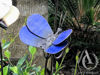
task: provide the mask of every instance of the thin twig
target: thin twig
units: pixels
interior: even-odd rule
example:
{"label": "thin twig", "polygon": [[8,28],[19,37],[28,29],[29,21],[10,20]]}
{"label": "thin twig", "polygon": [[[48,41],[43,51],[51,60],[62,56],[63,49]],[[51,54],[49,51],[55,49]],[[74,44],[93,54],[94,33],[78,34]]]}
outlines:
{"label": "thin twig", "polygon": [[54,32],[56,32],[57,26],[57,17],[58,5],[58,0],[55,0],[56,5],[55,9],[55,13],[54,24]]}
{"label": "thin twig", "polygon": [[1,61],[1,75],[3,75],[3,59],[2,50],[1,41],[0,43],[0,49]]}
{"label": "thin twig", "polygon": [[61,24],[63,13],[61,12],[59,24],[59,29],[61,26]]}
{"label": "thin twig", "polygon": [[100,0],[98,0],[95,5],[94,7],[95,9],[98,4],[99,4]]}

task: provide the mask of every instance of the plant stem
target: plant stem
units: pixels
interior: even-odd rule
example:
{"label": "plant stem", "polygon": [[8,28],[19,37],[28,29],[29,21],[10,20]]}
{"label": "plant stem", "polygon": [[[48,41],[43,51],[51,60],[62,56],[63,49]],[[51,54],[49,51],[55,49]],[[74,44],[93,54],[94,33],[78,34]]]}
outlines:
{"label": "plant stem", "polygon": [[56,75],[58,71],[64,67],[61,67],[64,60],[67,53],[65,53],[63,57],[59,66],[55,73]]}
{"label": "plant stem", "polygon": [[30,67],[32,64],[32,62],[34,58],[33,54],[30,62]]}
{"label": "plant stem", "polygon": [[[17,33],[17,35],[10,41],[10,45],[14,42],[17,37],[18,37],[19,33]],[[7,47],[7,48],[8,49],[10,46]]]}
{"label": "plant stem", "polygon": [[98,4],[99,4],[100,0],[98,0],[95,5],[94,7],[95,9]]}
{"label": "plant stem", "polygon": [[1,75],[3,75],[3,59],[2,50],[1,41],[0,43],[0,49],[1,61]]}
{"label": "plant stem", "polygon": [[9,58],[8,60],[11,66],[13,66],[13,65],[10,60]]}
{"label": "plant stem", "polygon": [[76,63],[74,75],[76,75],[77,71],[77,66],[78,64],[80,51],[79,51],[76,56]]}
{"label": "plant stem", "polygon": [[78,60],[77,62],[76,60],[76,65],[74,75],[76,75],[77,71]]}

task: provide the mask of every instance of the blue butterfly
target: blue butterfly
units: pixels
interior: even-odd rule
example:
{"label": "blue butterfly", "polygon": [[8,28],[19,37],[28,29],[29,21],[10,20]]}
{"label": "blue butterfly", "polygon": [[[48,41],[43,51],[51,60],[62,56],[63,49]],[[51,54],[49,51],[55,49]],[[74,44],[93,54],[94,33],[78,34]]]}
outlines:
{"label": "blue butterfly", "polygon": [[51,54],[55,54],[59,52],[65,48],[68,44],[67,40],[66,40],[70,35],[72,33],[72,29],[69,29],[59,34],[59,33],[61,30],[62,29],[58,28],[57,32],[54,34],[50,26],[45,18],[39,14],[32,14],[32,15],[28,17],[27,21],[27,25],[23,26],[20,31],[19,34],[20,40],[24,43],[31,46],[38,47],[44,49],[45,52]]}

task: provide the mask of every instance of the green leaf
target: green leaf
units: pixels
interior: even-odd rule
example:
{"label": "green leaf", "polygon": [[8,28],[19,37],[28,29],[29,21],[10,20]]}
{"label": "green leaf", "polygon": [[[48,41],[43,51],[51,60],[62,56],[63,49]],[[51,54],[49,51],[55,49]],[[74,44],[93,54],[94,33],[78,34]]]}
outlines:
{"label": "green leaf", "polygon": [[4,51],[4,54],[9,60],[11,56],[11,52],[9,50],[5,50],[7,51]]}
{"label": "green leaf", "polygon": [[23,56],[25,57],[20,58],[17,64],[18,67],[19,65],[19,67],[24,63],[27,58],[28,55]]}
{"label": "green leaf", "polygon": [[[53,75],[59,75],[61,74],[57,74],[53,73]],[[63,75],[63,74],[62,73],[62,75]]]}
{"label": "green leaf", "polygon": [[92,8],[90,9],[89,10],[86,14],[86,16],[87,16],[89,20],[89,24],[92,24],[93,26],[94,20],[94,9]]}
{"label": "green leaf", "polygon": [[82,6],[85,11],[87,11],[89,8],[89,0],[82,0]]}
{"label": "green leaf", "polygon": [[38,66],[36,70],[36,72],[39,72],[41,70],[41,66]]}
{"label": "green leaf", "polygon": [[17,74],[18,74],[18,70],[17,66],[13,66],[15,67],[10,67],[10,70]]}
{"label": "green leaf", "polygon": [[29,72],[23,72],[23,75],[30,75]]}
{"label": "green leaf", "polygon": [[3,75],[7,75],[8,71],[8,66],[5,66],[3,69]]}
{"label": "green leaf", "polygon": [[100,22],[96,22],[92,25],[99,26],[100,24]]}
{"label": "green leaf", "polygon": [[31,46],[29,46],[29,51],[32,56],[36,53],[36,48]]}
{"label": "green leaf", "polygon": [[33,67],[32,70],[34,70],[36,72],[40,72],[41,68],[41,66],[37,66],[39,67]]}
{"label": "green leaf", "polygon": [[54,72],[53,75],[56,75]]}
{"label": "green leaf", "polygon": [[2,39],[2,43],[3,45],[7,42],[6,41],[5,39]]}
{"label": "green leaf", "polygon": [[[27,66],[26,71],[29,72],[29,71],[34,69],[36,65],[36,64],[31,65],[33,66]],[[28,62],[27,61],[27,63],[28,63]]]}
{"label": "green leaf", "polygon": [[95,0],[82,0],[82,6],[85,11],[86,11],[92,8],[94,5]]}
{"label": "green leaf", "polygon": [[65,53],[66,51],[66,55],[69,51],[69,48],[66,48]]}
{"label": "green leaf", "polygon": [[59,67],[59,64],[56,60],[56,71]]}
{"label": "green leaf", "polygon": [[3,44],[2,49],[5,49],[9,47],[11,43],[9,42],[7,42]]}
{"label": "green leaf", "polygon": [[34,72],[32,72],[28,75],[36,75],[36,73]]}
{"label": "green leaf", "polygon": [[45,75],[45,69],[44,67],[41,71],[41,75]]}

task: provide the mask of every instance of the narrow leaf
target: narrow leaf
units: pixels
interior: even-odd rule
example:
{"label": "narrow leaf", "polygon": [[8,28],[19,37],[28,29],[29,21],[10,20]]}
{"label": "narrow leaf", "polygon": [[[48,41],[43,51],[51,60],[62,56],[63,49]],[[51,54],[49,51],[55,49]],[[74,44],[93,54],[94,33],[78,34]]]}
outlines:
{"label": "narrow leaf", "polygon": [[6,41],[5,39],[2,39],[2,43],[3,45],[7,42]]}
{"label": "narrow leaf", "polygon": [[5,49],[10,46],[11,43],[9,42],[7,42],[3,44],[2,49]]}
{"label": "narrow leaf", "polygon": [[10,67],[10,70],[17,74],[18,74],[18,69],[15,65],[14,67]]}
{"label": "narrow leaf", "polygon": [[5,50],[7,51],[4,51],[4,54],[9,60],[11,56],[11,52],[9,50]]}
{"label": "narrow leaf", "polygon": [[36,53],[36,48],[31,46],[29,46],[29,51],[32,56]]}
{"label": "narrow leaf", "polygon": [[5,66],[3,69],[3,75],[7,75],[8,71],[8,66]]}
{"label": "narrow leaf", "polygon": [[58,69],[59,65],[59,64],[56,60],[56,71]]}
{"label": "narrow leaf", "polygon": [[45,70],[44,67],[41,71],[41,75],[44,75],[45,74]]}
{"label": "narrow leaf", "polygon": [[66,55],[69,51],[69,48],[66,48],[65,53],[66,51]]}
{"label": "narrow leaf", "polygon": [[25,61],[26,60],[28,55],[23,56],[25,57],[20,58],[17,64],[17,66],[21,66]]}

